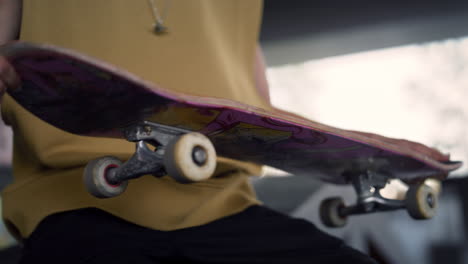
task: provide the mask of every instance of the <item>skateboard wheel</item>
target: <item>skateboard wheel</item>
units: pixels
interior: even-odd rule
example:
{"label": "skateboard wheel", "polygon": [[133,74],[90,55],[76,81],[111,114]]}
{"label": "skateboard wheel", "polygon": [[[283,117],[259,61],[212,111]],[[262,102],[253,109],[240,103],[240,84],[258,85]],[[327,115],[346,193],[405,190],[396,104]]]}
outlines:
{"label": "skateboard wheel", "polygon": [[83,176],[84,184],[88,192],[94,196],[100,198],[109,198],[117,196],[124,192],[129,182],[124,182],[117,185],[109,183],[107,179],[107,176],[110,170],[120,167],[122,163],[119,159],[109,156],[96,159],[89,162],[86,167]]}
{"label": "skateboard wheel", "polygon": [[346,225],[347,221],[347,217],[340,214],[340,210],[345,207],[343,199],[339,197],[334,197],[323,200],[320,206],[320,217],[323,224],[328,227],[342,227]]}
{"label": "skateboard wheel", "polygon": [[416,185],[411,185],[407,191],[405,201],[408,213],[415,219],[429,219],[434,216],[438,206],[438,193],[432,188],[424,184],[420,184]]}
{"label": "skateboard wheel", "polygon": [[207,137],[200,133],[192,132],[183,135],[177,138],[167,145],[164,157],[164,164],[167,174],[177,181],[183,183],[190,183],[205,180],[211,177],[216,167],[216,152],[211,142]]}

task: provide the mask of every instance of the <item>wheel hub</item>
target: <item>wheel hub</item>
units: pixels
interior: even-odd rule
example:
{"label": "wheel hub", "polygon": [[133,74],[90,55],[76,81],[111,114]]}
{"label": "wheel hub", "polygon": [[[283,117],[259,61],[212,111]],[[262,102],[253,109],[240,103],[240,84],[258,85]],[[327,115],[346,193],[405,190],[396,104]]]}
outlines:
{"label": "wheel hub", "polygon": [[427,204],[428,204],[430,208],[434,208],[435,207],[434,196],[432,194],[428,194],[426,198]]}
{"label": "wheel hub", "polygon": [[192,153],[192,158],[196,165],[197,164],[198,166],[202,166],[207,162],[208,156],[207,158],[207,153],[205,149],[199,146],[197,146],[193,148]]}

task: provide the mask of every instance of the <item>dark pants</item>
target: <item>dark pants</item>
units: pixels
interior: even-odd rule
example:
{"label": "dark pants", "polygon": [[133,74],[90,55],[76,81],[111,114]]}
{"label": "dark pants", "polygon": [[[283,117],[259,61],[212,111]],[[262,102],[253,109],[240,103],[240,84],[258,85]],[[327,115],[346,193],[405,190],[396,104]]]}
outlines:
{"label": "dark pants", "polygon": [[254,206],[241,213],[202,226],[167,232],[151,230],[122,220],[100,210],[91,208],[56,214],[46,218],[25,242],[22,261],[20,263],[131,263],[266,263],[270,264],[281,263],[375,263],[370,258],[347,246],[343,242],[320,231],[312,224],[303,220],[294,219],[260,206]]}

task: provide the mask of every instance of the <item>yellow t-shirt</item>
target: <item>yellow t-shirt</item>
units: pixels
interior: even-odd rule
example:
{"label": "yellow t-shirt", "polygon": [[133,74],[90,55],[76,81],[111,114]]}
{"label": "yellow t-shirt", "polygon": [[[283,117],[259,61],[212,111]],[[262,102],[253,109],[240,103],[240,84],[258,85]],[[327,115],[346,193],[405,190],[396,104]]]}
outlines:
{"label": "yellow t-shirt", "polygon": [[[254,73],[254,55],[258,35],[262,4],[260,0],[156,0],[157,11],[165,13],[165,23],[170,33],[160,36],[152,33],[154,18],[150,4],[145,0],[40,0],[24,0],[21,39],[25,41],[51,44],[79,51],[114,64],[168,89],[191,94],[232,99],[263,108],[268,107],[255,88]],[[205,224],[216,219],[237,213],[258,202],[246,176],[259,173],[259,167],[251,164],[219,163],[215,178],[195,184],[179,184],[168,177],[158,178],[146,176],[131,181],[126,192],[119,197],[108,199],[96,199],[86,192],[82,183],[82,171],[88,161],[101,156],[110,155],[126,160],[134,153],[134,145],[123,140],[85,137],[73,135],[55,128],[38,119],[18,105],[11,97],[5,95],[2,105],[3,119],[14,129],[14,144],[13,163],[14,183],[3,191],[3,217],[8,224],[15,226],[23,237],[27,237],[44,217],[53,213],[87,207],[97,207],[136,224],[159,230],[172,230]]]}

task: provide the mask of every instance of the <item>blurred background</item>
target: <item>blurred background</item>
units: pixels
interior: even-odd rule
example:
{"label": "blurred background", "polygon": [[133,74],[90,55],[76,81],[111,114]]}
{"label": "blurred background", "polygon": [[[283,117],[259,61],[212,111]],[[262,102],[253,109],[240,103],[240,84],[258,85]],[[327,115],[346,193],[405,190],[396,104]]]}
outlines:
{"label": "blurred background", "polygon": [[[452,154],[452,160],[460,160],[468,164],[468,71],[468,1],[411,1],[395,0],[368,1],[307,0],[265,0],[264,15],[260,40],[267,63],[272,102],[276,106],[326,124],[342,128],[376,133],[391,137],[413,140]],[[352,187],[323,184],[306,175],[289,176],[281,172],[266,170],[264,174],[277,176],[252,179],[261,200],[274,209],[312,221],[322,229],[344,239],[348,244],[370,254],[382,263],[454,263],[468,263],[468,249],[465,242],[468,236],[468,180],[468,166],[464,165],[444,183],[438,215],[427,221],[413,221],[405,211],[391,212],[352,217],[345,228],[329,229],[319,223],[318,210],[320,201],[331,196],[343,196],[349,205],[355,201],[355,195]],[[12,180],[10,166],[11,132],[3,126],[0,130],[0,189]],[[0,263],[16,263],[19,248],[0,225]]]}

